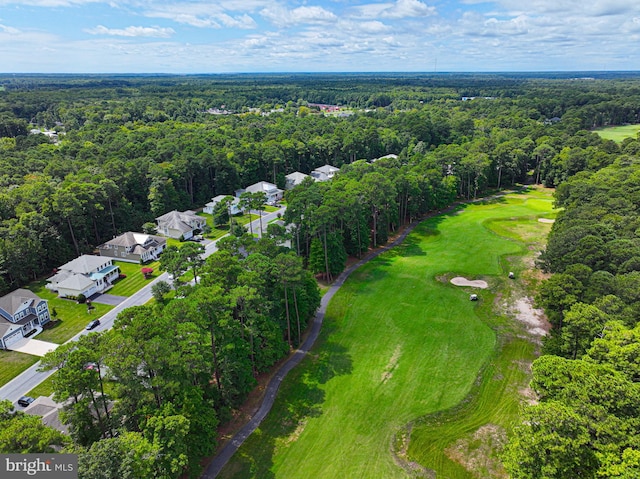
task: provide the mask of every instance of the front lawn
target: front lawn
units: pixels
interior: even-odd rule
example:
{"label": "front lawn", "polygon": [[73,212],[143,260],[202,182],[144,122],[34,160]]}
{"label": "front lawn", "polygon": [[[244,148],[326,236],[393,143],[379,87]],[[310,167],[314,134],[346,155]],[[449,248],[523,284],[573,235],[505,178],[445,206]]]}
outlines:
{"label": "front lawn", "polygon": [[[114,262],[120,269],[121,274],[125,274],[126,278],[120,279],[115,282],[113,287],[106,293],[121,296],[131,296],[141,289],[147,284],[163,273],[159,270],[160,262],[156,261],[143,266],[139,264],[119,261]],[[142,268],[150,268],[154,270],[152,273],[147,280],[141,272]]]}
{"label": "front lawn", "polygon": [[46,325],[44,331],[39,334],[35,339],[61,344],[65,342],[74,336],[82,330],[90,320],[98,318],[114,307],[93,302],[94,309],[88,314],[86,304],[78,304],[76,301],[58,298],[57,294],[45,288],[46,281],[42,280],[28,285],[26,287],[42,298],[48,300],[50,313],[52,318],[52,325]]}
{"label": "front lawn", "polygon": [[39,357],[13,351],[0,350],[0,387],[6,384],[11,380],[26,370],[41,359]]}

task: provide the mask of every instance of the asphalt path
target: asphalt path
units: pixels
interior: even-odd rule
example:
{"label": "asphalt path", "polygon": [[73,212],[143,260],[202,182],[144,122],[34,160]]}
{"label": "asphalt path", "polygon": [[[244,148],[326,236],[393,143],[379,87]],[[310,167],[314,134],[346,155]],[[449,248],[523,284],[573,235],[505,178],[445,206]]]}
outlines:
{"label": "asphalt path", "polygon": [[279,388],[284,378],[295,366],[299,364],[314,344],[319,334],[328,304],[332,298],[352,272],[384,252],[400,244],[419,222],[417,221],[408,226],[402,234],[391,243],[369,254],[359,261],[342,272],[322,298],[321,303],[317,311],[307,337],[299,349],[295,351],[279,369],[267,385],[262,403],[257,411],[245,425],[240,429],[211,462],[200,479],[214,479],[220,472],[237,450],[244,442],[257,428],[269,412],[274,402]]}
{"label": "asphalt path", "polygon": [[[32,366],[0,388],[0,399],[5,399],[15,403],[22,396],[48,378],[55,370],[39,372],[40,363],[39,361]],[[125,309],[130,307],[142,305],[149,301],[152,297],[151,289],[153,285],[160,281],[171,282],[167,273],[163,273],[127,299],[99,318],[101,324],[90,332],[109,330],[112,326],[117,315]],[[283,214],[286,208],[282,207],[278,211],[262,215],[263,230],[266,230],[266,224],[277,217],[278,213]],[[217,251],[216,241],[205,244],[205,252],[202,256],[205,258]],[[260,233],[259,219],[252,222],[254,232]],[[68,341],[75,341],[81,336],[89,333],[89,331],[83,330]],[[92,319],[88,314],[87,323]]]}

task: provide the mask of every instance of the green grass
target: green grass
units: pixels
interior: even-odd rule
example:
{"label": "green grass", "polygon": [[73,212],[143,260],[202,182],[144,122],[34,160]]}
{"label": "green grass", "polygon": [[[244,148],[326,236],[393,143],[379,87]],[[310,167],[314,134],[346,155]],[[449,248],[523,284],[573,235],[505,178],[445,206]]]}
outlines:
{"label": "green grass", "polygon": [[[40,396],[49,396],[54,393],[54,383],[57,372],[55,372],[37,386],[24,395],[30,396],[36,398]],[[106,394],[113,394],[113,381],[106,380],[102,383],[104,384],[104,389]]]}
{"label": "green grass", "polygon": [[[526,250],[518,238],[521,223],[527,232],[550,227],[537,221],[537,217],[552,210],[550,197],[534,192],[531,196],[520,194],[468,206],[421,223],[401,246],[385,254],[355,272],[331,302],[320,337],[312,353],[285,380],[271,414],[232,459],[219,477],[404,478],[408,474],[395,463],[391,452],[410,423],[413,427],[407,458],[437,471],[438,477],[470,477],[462,467],[447,458],[444,450],[465,438],[471,449],[475,440],[467,436],[487,422],[508,426],[517,416],[519,398],[517,390],[528,373],[514,365],[514,361],[530,360],[534,352],[531,343],[512,338],[512,320],[492,313],[496,293],[514,287],[505,278],[509,258],[517,258]],[[471,289],[452,286],[447,280],[456,274],[489,280],[491,290],[477,290],[481,300],[474,304],[467,299]],[[447,422],[434,433],[433,420]],[[497,233],[508,233],[506,238]]]}
{"label": "green grass", "polygon": [[13,351],[0,350],[0,386],[4,385],[37,362],[40,358],[34,356]]}
{"label": "green grass", "polygon": [[[62,344],[82,330],[91,319],[97,318],[103,315],[112,308],[112,306],[95,303],[92,305],[95,307],[89,315],[86,305],[76,303],[75,301],[58,298],[56,294],[45,288],[46,283],[44,280],[30,284],[26,287],[42,298],[48,300],[50,310],[54,324],[46,329],[38,335],[36,339]],[[53,319],[53,311],[55,309],[57,313],[57,318]]]}
{"label": "green grass", "polygon": [[[159,269],[160,263],[157,261],[142,266],[136,263],[131,263],[119,261],[113,263],[119,266],[121,274],[125,274],[126,278],[117,280],[114,285],[107,293],[120,296],[131,296],[147,284],[163,273]],[[141,271],[142,267],[151,268],[155,271],[146,280]]]}
{"label": "green grass", "polygon": [[53,387],[53,383],[56,373],[55,372],[37,386],[24,395],[30,396],[34,398],[41,396],[50,396],[54,391]]}
{"label": "green grass", "polygon": [[640,124],[633,125],[626,125],[622,126],[608,127],[596,129],[594,131],[603,138],[606,139],[612,140],[616,142],[622,142],[626,138],[637,138],[638,132],[640,132]]}

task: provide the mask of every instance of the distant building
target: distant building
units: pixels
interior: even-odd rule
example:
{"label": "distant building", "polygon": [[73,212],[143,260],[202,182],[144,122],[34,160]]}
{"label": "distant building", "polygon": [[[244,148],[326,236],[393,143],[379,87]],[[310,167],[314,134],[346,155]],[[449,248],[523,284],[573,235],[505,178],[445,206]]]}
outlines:
{"label": "distant building", "polygon": [[285,190],[289,190],[302,183],[305,179],[309,177],[309,175],[296,171],[285,176],[286,183],[285,184]]}
{"label": "distant building", "polygon": [[232,199],[230,210],[231,215],[236,215],[242,212],[239,206],[239,198],[228,195],[220,195],[213,197],[211,202],[207,203],[203,209],[203,212],[209,214],[213,214],[214,209],[219,202],[228,197],[231,197]]}
{"label": "distant building", "polygon": [[390,154],[377,158],[371,160],[371,163],[373,163],[379,160],[388,159],[397,159],[398,157],[398,155],[394,154]]}
{"label": "distant building", "polygon": [[167,242],[166,238],[158,236],[141,233],[131,232],[127,232],[101,245],[97,248],[101,256],[109,257],[123,261],[136,263],[156,260],[159,256],[166,246]]}
{"label": "distant building", "polygon": [[338,168],[327,164],[323,166],[316,169],[312,171],[310,175],[318,181],[327,181],[333,178],[337,172],[341,170]]}
{"label": "distant building", "polygon": [[158,233],[171,238],[178,239],[181,237],[188,239],[194,235],[194,230],[201,230],[206,224],[206,219],[197,215],[192,211],[188,211],[180,212],[175,210],[156,218]]}
{"label": "distant building", "polygon": [[283,190],[279,189],[276,185],[265,181],[260,181],[260,182],[253,184],[244,189],[240,189],[235,192],[236,197],[240,198],[241,194],[246,192],[253,193],[260,192],[264,192],[266,196],[266,204],[270,205],[274,205],[278,201],[282,199],[283,195]]}

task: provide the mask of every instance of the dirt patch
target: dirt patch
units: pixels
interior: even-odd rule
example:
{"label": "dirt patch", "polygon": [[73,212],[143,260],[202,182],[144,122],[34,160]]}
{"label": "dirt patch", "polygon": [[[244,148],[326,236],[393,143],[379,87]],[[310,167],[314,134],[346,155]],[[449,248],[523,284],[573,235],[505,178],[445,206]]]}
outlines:
{"label": "dirt patch", "polygon": [[481,280],[469,280],[463,277],[454,277],[449,281],[453,284],[457,286],[467,286],[471,287],[484,289],[488,288],[488,282]]}
{"label": "dirt patch", "polygon": [[413,478],[436,479],[436,473],[433,471],[428,469],[414,461],[410,461],[407,453],[412,429],[412,425],[410,423],[405,429],[397,433],[394,439],[395,445],[392,443],[390,449],[395,462],[408,473],[409,477]]}
{"label": "dirt patch", "polygon": [[520,395],[524,398],[525,402],[529,405],[535,405],[539,403],[538,398],[536,394],[532,388],[528,387],[524,388],[523,388],[518,391]]}
{"label": "dirt patch", "polygon": [[499,456],[507,442],[507,435],[505,429],[497,425],[488,424],[481,427],[472,435],[462,438],[445,450],[445,454],[452,460],[460,464],[464,467],[476,477],[482,478],[486,477],[499,478],[507,478],[508,476],[501,463]]}
{"label": "dirt patch", "polygon": [[551,224],[555,223],[555,219],[541,218],[540,219],[539,217],[538,222],[543,223]]}
{"label": "dirt patch", "polygon": [[401,354],[401,347],[399,344],[395,349],[393,354],[385,368],[382,374],[381,381],[384,385],[392,376],[394,371],[397,366],[399,358]]}
{"label": "dirt patch", "polygon": [[534,308],[532,299],[528,297],[523,297],[515,301],[514,308],[513,306],[516,319],[524,325],[530,335],[539,338],[546,335],[550,329],[551,326],[547,320],[543,310]]}

